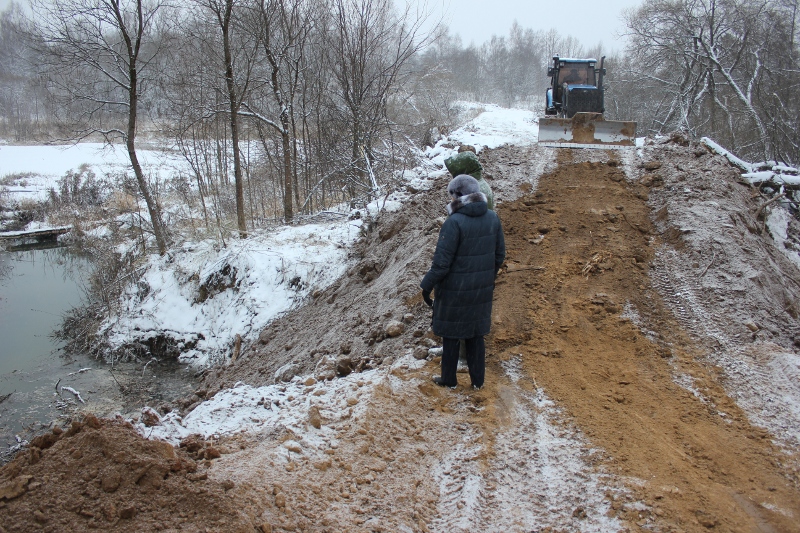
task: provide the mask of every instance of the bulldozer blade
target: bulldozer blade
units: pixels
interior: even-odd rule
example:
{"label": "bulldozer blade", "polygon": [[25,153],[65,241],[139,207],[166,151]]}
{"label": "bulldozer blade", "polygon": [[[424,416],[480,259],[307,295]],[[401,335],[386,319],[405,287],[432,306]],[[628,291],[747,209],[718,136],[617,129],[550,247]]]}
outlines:
{"label": "bulldozer blade", "polygon": [[601,113],[576,113],[572,119],[544,117],[539,119],[539,136],[538,141],[540,145],[554,147],[611,149],[635,146],[636,122],[630,121],[606,121]]}

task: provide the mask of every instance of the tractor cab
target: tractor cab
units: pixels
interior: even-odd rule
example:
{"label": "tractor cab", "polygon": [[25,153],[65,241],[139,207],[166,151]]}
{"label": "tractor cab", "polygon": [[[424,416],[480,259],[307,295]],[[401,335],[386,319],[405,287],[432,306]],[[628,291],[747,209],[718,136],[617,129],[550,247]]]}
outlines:
{"label": "tractor cab", "polygon": [[583,85],[596,86],[595,75],[595,69],[596,59],[586,60],[563,59],[559,61],[559,67],[552,69],[556,76],[556,83],[559,87],[565,83],[571,85]]}
{"label": "tractor cab", "polygon": [[[582,59],[564,58],[553,56],[553,65],[548,70],[548,75],[551,79],[551,87],[547,89],[545,115],[558,115],[570,118],[577,112],[603,112],[603,96],[602,79],[606,69],[597,67],[597,60],[593,58]],[[571,95],[574,106],[570,110],[568,104]]]}

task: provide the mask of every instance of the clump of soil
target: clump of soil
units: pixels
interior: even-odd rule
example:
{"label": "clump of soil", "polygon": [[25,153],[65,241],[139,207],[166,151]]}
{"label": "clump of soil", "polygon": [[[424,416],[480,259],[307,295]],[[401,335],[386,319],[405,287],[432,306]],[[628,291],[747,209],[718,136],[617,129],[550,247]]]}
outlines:
{"label": "clump of soil", "polygon": [[142,439],[127,422],[116,420],[100,420],[90,415],[81,422],[74,422],[66,432],[58,428],[33,440],[28,450],[0,470],[0,509],[5,518],[0,526],[0,531],[84,531],[88,529],[107,531],[243,531],[252,532],[254,527],[241,501],[235,501],[228,491],[233,483],[207,480],[205,463],[198,464],[182,450],[177,450],[167,443]]}

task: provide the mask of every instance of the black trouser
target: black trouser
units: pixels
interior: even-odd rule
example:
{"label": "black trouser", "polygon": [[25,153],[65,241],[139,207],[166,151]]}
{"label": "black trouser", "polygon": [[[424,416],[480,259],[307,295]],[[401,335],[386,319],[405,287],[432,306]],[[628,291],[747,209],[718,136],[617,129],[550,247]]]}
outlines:
{"label": "black trouser", "polygon": [[[466,358],[472,385],[479,387],[483,386],[485,374],[485,345],[483,335],[469,339],[465,339]],[[459,355],[459,339],[449,338],[443,338],[443,352],[441,364],[442,381],[446,384],[452,386],[457,385],[457,378],[456,374],[457,370]]]}

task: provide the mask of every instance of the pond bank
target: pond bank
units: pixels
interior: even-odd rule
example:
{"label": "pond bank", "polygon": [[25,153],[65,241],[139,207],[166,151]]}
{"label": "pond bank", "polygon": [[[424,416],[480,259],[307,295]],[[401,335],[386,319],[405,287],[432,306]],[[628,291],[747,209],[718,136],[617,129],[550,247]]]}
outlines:
{"label": "pond bank", "polygon": [[87,354],[65,354],[62,343],[53,337],[53,332],[61,327],[65,313],[82,304],[83,290],[92,268],[91,260],[64,247],[0,253],[0,382],[0,458],[9,458],[18,444],[55,425],[69,423],[79,412],[90,411],[99,415],[112,416],[116,413],[133,414],[145,404],[159,406],[191,392],[195,369],[173,363],[168,364],[150,361],[109,365]]}

